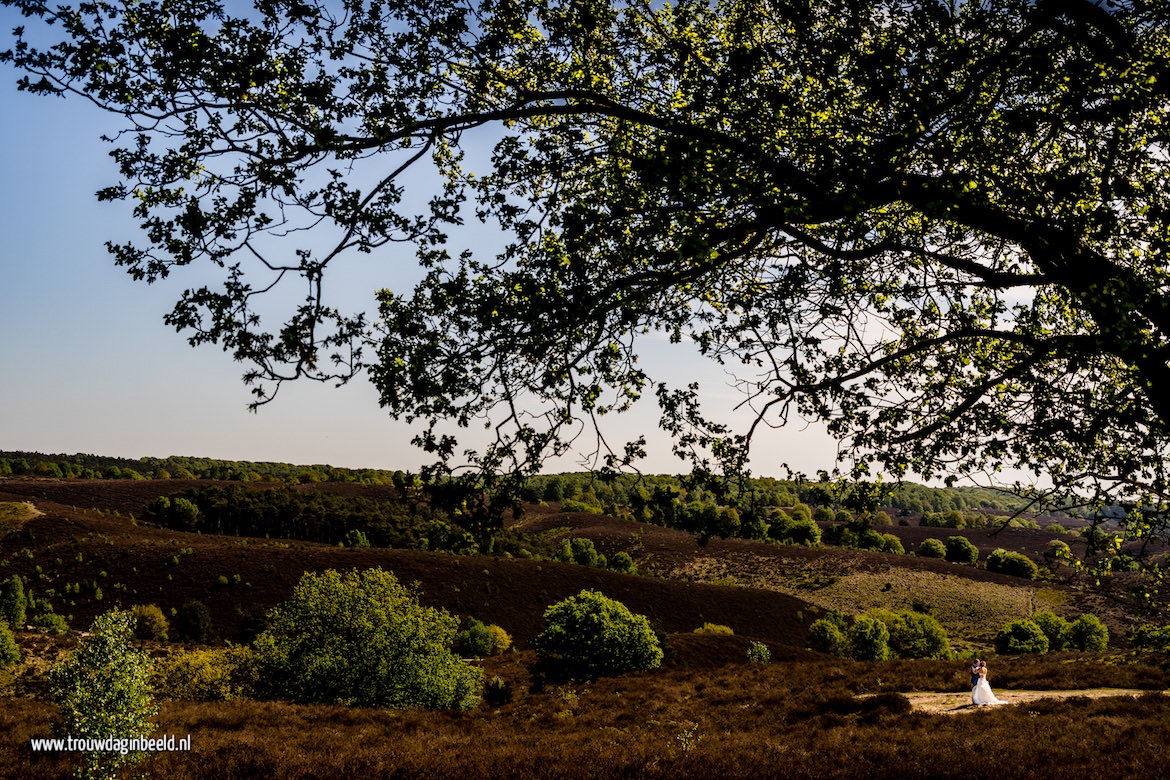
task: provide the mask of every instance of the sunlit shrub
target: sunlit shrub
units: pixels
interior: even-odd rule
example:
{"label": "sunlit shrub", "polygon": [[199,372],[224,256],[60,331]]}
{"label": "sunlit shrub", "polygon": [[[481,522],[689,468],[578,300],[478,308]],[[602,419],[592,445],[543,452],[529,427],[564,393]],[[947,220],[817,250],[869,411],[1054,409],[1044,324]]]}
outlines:
{"label": "sunlit shrub", "polygon": [[697,634],[718,635],[733,635],[734,631],[728,626],[706,622],[701,627],[694,629],[693,633]]}
{"label": "sunlit shrub", "polygon": [[512,647],[513,641],[511,635],[501,627],[494,624],[486,626],[491,637],[491,655],[497,655],[505,652]]}
{"label": "sunlit shrub", "polygon": [[849,641],[847,635],[848,628],[843,618],[839,612],[831,611],[826,616],[815,621],[809,626],[808,640],[811,648],[818,651],[841,657],[848,655],[849,651]]}
{"label": "sunlit shrub", "polygon": [[746,652],[747,658],[750,663],[761,665],[768,664],[771,660],[771,651],[766,645],[758,641],[754,641],[750,643]]}
{"label": "sunlit shrub", "polygon": [[137,639],[155,641],[166,641],[168,638],[169,624],[161,609],[157,605],[152,604],[148,605],[136,605],[130,610],[134,620],[134,633]]}
{"label": "sunlit shrub", "polygon": [[1064,650],[1068,644],[1070,624],[1067,620],[1049,611],[1041,611],[1032,615],[1030,619],[1042,630],[1048,641],[1048,652],[1054,652]]}
{"label": "sunlit shrub", "polygon": [[227,701],[252,696],[255,679],[255,662],[252,652],[246,647],[230,646],[225,648],[186,650],[175,651],[157,662],[152,671],[152,684],[159,697],[170,700],[207,701]]}
{"label": "sunlit shrub", "polygon": [[615,571],[631,574],[637,574],[636,566],[632,557],[629,553],[623,550],[615,553],[610,560],[609,567]]}
{"label": "sunlit shrub", "polygon": [[928,538],[921,543],[918,549],[918,555],[922,557],[939,558],[945,558],[946,554],[946,547],[940,540],[932,538]]}
{"label": "sunlit shrub", "polygon": [[1029,619],[1024,619],[1010,622],[1003,627],[995,639],[996,651],[1001,654],[1042,654],[1049,650],[1048,640],[1044,632],[1036,623]]}
{"label": "sunlit shrub", "polygon": [[864,613],[864,617],[876,619],[884,623],[888,631],[888,643],[891,657],[903,658],[946,659],[951,658],[951,650],[945,629],[935,618],[929,615],[910,611],[894,612],[882,609],[875,609]]}
{"label": "sunlit shrub", "polygon": [[20,661],[21,655],[12,632],[7,622],[0,619],[0,669],[6,669],[14,665]]}
{"label": "sunlit shrub", "polygon": [[848,631],[849,655],[857,660],[883,661],[892,657],[889,645],[889,630],[883,621],[862,615],[858,617]]}
{"label": "sunlit shrub", "polygon": [[986,558],[986,567],[988,571],[997,572],[1034,580],[1038,573],[1038,567],[1031,559],[1020,553],[997,548]]}
{"label": "sunlit shrub", "polygon": [[1109,633],[1107,629],[1097,617],[1091,614],[1084,614],[1070,624],[1068,635],[1068,644],[1075,649],[1087,652],[1101,652],[1107,649],[1109,641]]}
{"label": "sunlit shrub", "polygon": [[659,667],[663,658],[663,651],[645,616],[633,614],[621,603],[593,590],[583,590],[577,595],[551,605],[544,613],[545,629],[532,642],[543,658],[567,662],[585,674],[592,676]]}
{"label": "sunlit shrub", "polygon": [[946,548],[945,559],[952,562],[964,564],[973,564],[977,562],[979,553],[978,548],[965,537],[961,536],[952,536],[947,539]]}
{"label": "sunlit shrub", "polygon": [[288,601],[269,612],[269,626],[254,642],[270,694],[298,701],[394,708],[469,709],[477,704],[482,686],[482,670],[463,663],[450,649],[458,626],[456,619],[444,610],[421,606],[415,593],[400,584],[393,574],[379,569],[342,573],[332,570],[305,573]]}

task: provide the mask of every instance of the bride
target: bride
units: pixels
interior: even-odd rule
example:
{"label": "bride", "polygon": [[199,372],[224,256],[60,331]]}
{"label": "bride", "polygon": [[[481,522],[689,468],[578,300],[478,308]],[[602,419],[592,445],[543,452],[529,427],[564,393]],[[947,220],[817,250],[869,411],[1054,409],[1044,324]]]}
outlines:
{"label": "bride", "polygon": [[972,703],[979,706],[1006,704],[1007,702],[996,697],[993,692],[988,682],[987,671],[987,667],[985,662],[980,662],[978,674],[978,680],[972,691]]}

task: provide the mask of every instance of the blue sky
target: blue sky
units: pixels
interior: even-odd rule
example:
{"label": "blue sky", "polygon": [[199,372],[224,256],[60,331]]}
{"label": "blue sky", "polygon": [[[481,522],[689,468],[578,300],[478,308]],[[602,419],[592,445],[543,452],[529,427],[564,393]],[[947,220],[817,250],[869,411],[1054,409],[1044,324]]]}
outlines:
{"label": "blue sky", "polygon": [[[14,70],[0,70],[0,235],[0,280],[0,449],[68,453],[83,452],[125,457],[184,455],[238,460],[325,463],[344,467],[417,468],[423,458],[409,443],[413,430],[382,413],[372,386],[360,378],[342,389],[307,382],[284,387],[276,401],[253,414],[247,411],[249,392],[239,379],[245,368],[214,347],[192,348],[161,320],[183,288],[193,282],[178,275],[155,287],[132,281],[107,255],[103,242],[132,238],[136,230],[126,204],[98,204],[94,192],[115,182],[116,170],[100,134],[117,128],[115,120],[78,99],[50,99],[16,92]],[[780,462],[808,471],[832,466],[835,447],[822,432],[792,428],[762,436],[753,463],[754,473],[778,475]],[[713,367],[662,343],[642,350],[650,369],[682,383],[698,378],[724,398],[730,397],[723,376]],[[613,422],[613,430],[651,435],[651,457],[643,467],[654,472],[678,472],[682,467],[663,439],[654,436],[654,410],[649,405]],[[361,294],[371,302],[376,286],[395,287],[410,271],[375,257],[357,276],[370,287]],[[0,20],[6,35],[15,15],[6,10]],[[576,470],[574,461],[561,461],[555,470]]]}

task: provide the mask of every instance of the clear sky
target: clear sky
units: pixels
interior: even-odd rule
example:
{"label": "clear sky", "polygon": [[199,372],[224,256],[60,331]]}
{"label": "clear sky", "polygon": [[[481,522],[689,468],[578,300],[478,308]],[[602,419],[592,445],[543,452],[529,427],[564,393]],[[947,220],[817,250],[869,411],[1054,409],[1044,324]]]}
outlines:
{"label": "clear sky", "polygon": [[[116,182],[116,170],[100,134],[118,128],[117,121],[82,101],[45,98],[16,92],[16,71],[0,69],[0,236],[0,449],[64,453],[82,452],[131,458],[182,455],[237,460],[321,463],[354,468],[418,468],[423,458],[409,443],[413,431],[380,411],[374,389],[362,378],[341,389],[309,382],[285,386],[275,402],[252,414],[245,409],[251,397],[240,378],[245,368],[214,347],[190,348],[184,338],[161,322],[183,288],[193,283],[179,275],[153,287],[134,281],[112,263],[103,242],[132,238],[136,230],[127,204],[98,204],[94,192]],[[778,475],[780,462],[808,472],[833,466],[835,446],[822,432],[792,428],[762,435],[752,467],[755,474]],[[726,402],[732,396],[719,370],[663,343],[642,350],[653,377],[684,383],[697,379]],[[654,409],[648,406],[614,422],[614,431],[651,436],[651,456],[643,468],[655,472],[679,472],[683,467],[661,437],[654,438]],[[377,287],[395,288],[408,270],[375,257],[361,278],[369,280],[368,301]],[[4,37],[19,20],[8,8],[0,12],[0,29]],[[576,470],[572,461],[555,464],[555,470]]]}

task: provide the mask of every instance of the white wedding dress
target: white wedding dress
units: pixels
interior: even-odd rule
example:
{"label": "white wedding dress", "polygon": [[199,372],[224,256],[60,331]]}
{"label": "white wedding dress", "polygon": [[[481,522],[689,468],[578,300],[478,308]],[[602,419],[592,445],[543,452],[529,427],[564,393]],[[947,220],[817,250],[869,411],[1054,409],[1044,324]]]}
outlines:
{"label": "white wedding dress", "polygon": [[993,692],[987,680],[986,676],[981,676],[977,684],[972,691],[972,704],[981,706],[1007,704],[1007,702],[996,697]]}

